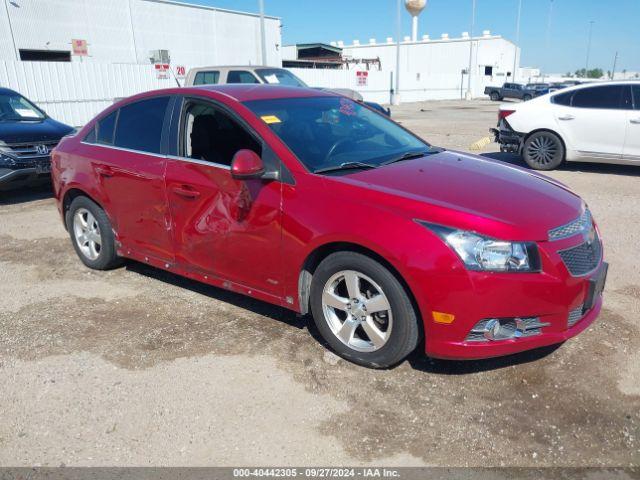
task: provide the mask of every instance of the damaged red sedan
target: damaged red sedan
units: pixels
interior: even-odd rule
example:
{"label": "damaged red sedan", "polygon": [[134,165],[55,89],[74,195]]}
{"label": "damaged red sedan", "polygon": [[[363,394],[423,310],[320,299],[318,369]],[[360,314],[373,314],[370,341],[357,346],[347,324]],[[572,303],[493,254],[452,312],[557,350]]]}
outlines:
{"label": "damaged red sedan", "polygon": [[371,367],[387,367],[398,363],[418,347],[433,357],[456,359],[489,358],[562,342],[587,328],[599,314],[607,269],[598,230],[584,201],[561,184],[533,172],[480,157],[434,147],[386,117],[348,98],[322,91],[282,86],[229,85],[153,91],[130,98],[111,106],[74,136],[65,138],[53,153],[52,172],[58,207],[80,260],[91,269],[114,269],[125,257],[313,316],[317,329],[332,349],[348,360]]}

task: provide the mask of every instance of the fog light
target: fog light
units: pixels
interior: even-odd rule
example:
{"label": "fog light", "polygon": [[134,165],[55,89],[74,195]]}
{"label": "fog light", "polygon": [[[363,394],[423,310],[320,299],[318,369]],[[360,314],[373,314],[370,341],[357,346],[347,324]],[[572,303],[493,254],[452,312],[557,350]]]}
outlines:
{"label": "fog light", "polygon": [[542,327],[549,326],[549,323],[542,323],[538,317],[532,317],[518,318],[488,319],[484,319],[477,323],[469,333],[465,340],[468,342],[481,342],[507,340],[538,335],[542,333]]}

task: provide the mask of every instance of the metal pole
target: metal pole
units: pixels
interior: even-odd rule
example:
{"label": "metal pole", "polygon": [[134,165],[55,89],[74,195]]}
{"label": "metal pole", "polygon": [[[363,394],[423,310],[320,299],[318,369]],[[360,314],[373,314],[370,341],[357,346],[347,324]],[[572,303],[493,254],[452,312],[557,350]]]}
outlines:
{"label": "metal pole", "polygon": [[264,0],[259,0],[260,20],[261,45],[262,65],[267,67],[267,60],[266,39],[265,25],[264,10]]}
{"label": "metal pole", "polygon": [[553,5],[553,1],[555,0],[550,0],[550,4],[549,8],[547,24],[546,37],[545,44],[546,42],[546,51],[549,51],[550,47],[550,40],[552,23]]}
{"label": "metal pole", "polygon": [[7,17],[9,25],[9,28],[11,36],[14,49],[14,52],[16,56],[16,60],[20,62],[20,57],[16,44],[13,30],[8,8],[7,3],[8,0],[4,0]]}
{"label": "metal pole", "polygon": [[514,57],[514,63],[512,73],[512,81],[515,82],[516,80],[516,71],[517,65],[518,49],[520,38],[521,13],[522,11],[522,0],[519,0],[519,5],[518,10],[516,30],[516,41]]}
{"label": "metal pole", "polygon": [[587,49],[586,65],[585,70],[585,78],[588,77],[589,66],[590,54],[592,38],[592,33],[594,21],[590,21],[589,24],[589,31]]}
{"label": "metal pole", "polygon": [[396,62],[395,85],[395,90],[393,102],[394,105],[400,105],[401,100],[400,99],[400,47],[402,28],[401,20],[402,4],[402,0],[397,0],[397,32],[396,55]]}
{"label": "metal pole", "polygon": [[614,80],[615,76],[615,71],[617,66],[618,54],[618,53],[617,50],[615,54],[613,66],[611,74],[611,80]]}
{"label": "metal pole", "polygon": [[472,14],[470,34],[469,64],[468,67],[468,84],[466,96],[467,101],[472,99],[472,72],[473,50],[473,41],[475,24],[476,4],[476,0],[472,0]]}

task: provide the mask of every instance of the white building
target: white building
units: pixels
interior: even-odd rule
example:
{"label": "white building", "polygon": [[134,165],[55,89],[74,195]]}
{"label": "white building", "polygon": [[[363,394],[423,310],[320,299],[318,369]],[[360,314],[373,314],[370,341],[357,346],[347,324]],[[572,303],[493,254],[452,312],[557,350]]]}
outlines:
{"label": "white building", "polygon": [[[447,97],[451,97],[451,92],[466,91],[468,83],[468,72],[471,53],[471,67],[472,93],[474,97],[481,96],[486,85],[500,85],[506,81],[514,81],[512,71],[518,72],[520,61],[520,49],[514,44],[498,35],[492,35],[490,31],[484,31],[482,35],[472,38],[465,32],[458,38],[450,38],[448,34],[442,34],[440,38],[431,38],[425,34],[419,41],[412,41],[410,37],[405,37],[400,46],[400,91],[403,102],[423,98],[425,89],[440,89],[448,92]],[[366,44],[356,41],[347,46],[341,40],[330,44],[342,48],[344,58],[352,59],[372,59],[379,58],[382,70],[391,72],[396,70],[396,44],[393,38],[387,38],[383,43],[371,38]],[[432,82],[433,86],[428,86],[426,82]]]}
{"label": "white building", "polygon": [[[173,66],[181,65],[187,68],[217,64],[261,64],[260,20],[259,15],[162,0],[2,0],[6,7],[0,10],[0,60],[11,61],[17,60],[149,64],[151,56],[165,57],[163,50],[167,51]],[[279,18],[266,16],[265,20],[267,63],[274,66],[281,66],[281,23]],[[73,55],[72,40],[85,40],[88,56]]]}

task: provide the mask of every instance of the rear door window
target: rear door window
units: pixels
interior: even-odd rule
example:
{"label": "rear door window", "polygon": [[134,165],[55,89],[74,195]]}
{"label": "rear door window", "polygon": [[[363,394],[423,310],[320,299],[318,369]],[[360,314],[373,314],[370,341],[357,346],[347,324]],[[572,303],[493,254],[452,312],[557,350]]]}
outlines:
{"label": "rear door window", "polygon": [[612,85],[608,86],[596,86],[582,89],[574,92],[572,100],[572,106],[579,108],[606,109],[626,109],[630,108],[630,103],[627,98],[627,86],[623,85]]}
{"label": "rear door window", "polygon": [[207,85],[218,84],[220,75],[220,71],[202,71],[196,73],[194,81],[194,85]]}
{"label": "rear door window", "polygon": [[252,73],[248,71],[241,71],[233,70],[228,72],[227,79],[227,83],[255,84],[260,83],[256,77]]}
{"label": "rear door window", "polygon": [[158,97],[140,101],[125,106],[120,109],[115,136],[115,146],[128,149],[152,153],[161,153],[161,140],[165,114],[170,97]]}

